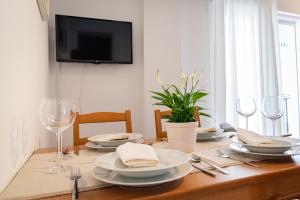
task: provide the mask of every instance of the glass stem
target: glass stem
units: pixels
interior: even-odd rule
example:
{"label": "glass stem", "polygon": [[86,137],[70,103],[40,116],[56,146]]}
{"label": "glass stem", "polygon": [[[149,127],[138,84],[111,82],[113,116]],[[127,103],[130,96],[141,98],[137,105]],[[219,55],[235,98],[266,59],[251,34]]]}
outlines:
{"label": "glass stem", "polygon": [[62,132],[63,131],[59,130],[57,132],[57,158],[60,159],[63,157],[62,150]]}
{"label": "glass stem", "polygon": [[56,77],[57,81],[57,85],[55,86],[57,86],[56,91],[57,89],[56,93],[57,91],[57,116],[59,120],[61,117],[61,98],[62,84],[61,75],[62,67],[60,62],[59,64],[59,68],[58,66]]}
{"label": "glass stem", "polygon": [[275,121],[277,120],[273,119],[272,120],[272,133],[274,137],[275,135]]}
{"label": "glass stem", "polygon": [[246,130],[248,130],[248,115],[246,118]]}

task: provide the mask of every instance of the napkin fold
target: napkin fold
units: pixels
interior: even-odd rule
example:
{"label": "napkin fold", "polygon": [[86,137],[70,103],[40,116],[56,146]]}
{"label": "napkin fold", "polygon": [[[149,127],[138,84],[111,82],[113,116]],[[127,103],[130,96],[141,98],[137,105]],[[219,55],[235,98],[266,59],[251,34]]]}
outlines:
{"label": "napkin fold", "polygon": [[197,129],[197,133],[206,133],[215,132],[218,130],[214,127],[205,128],[203,127],[198,127]]}
{"label": "napkin fold", "polygon": [[108,141],[123,140],[128,139],[130,136],[130,134],[126,133],[117,133],[119,134],[115,134],[105,135],[101,137],[99,137],[96,139],[94,140],[97,141]]}
{"label": "napkin fold", "polygon": [[264,136],[260,135],[259,134],[252,131],[247,130],[238,128],[240,129],[237,130],[237,134],[236,134],[239,140],[240,140],[247,144],[252,145],[257,145],[270,144],[274,144],[274,141]]}
{"label": "napkin fold", "polygon": [[153,147],[149,145],[128,142],[124,144],[117,147],[116,152],[125,166],[129,167],[145,167],[154,166],[158,164],[159,160]]}

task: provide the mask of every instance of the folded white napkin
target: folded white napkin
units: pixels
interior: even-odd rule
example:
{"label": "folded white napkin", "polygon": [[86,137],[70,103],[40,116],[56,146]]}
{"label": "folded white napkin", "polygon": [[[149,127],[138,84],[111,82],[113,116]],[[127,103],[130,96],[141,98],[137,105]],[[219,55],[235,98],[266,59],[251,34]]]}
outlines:
{"label": "folded white napkin", "polygon": [[198,127],[197,129],[197,133],[206,133],[215,132],[218,130],[214,127],[206,128],[202,127]]}
{"label": "folded white napkin", "polygon": [[97,142],[97,141],[101,142],[104,141],[108,141],[123,140],[127,139],[131,136],[130,135],[129,133],[120,133],[116,134],[111,134],[107,135],[99,136],[93,139],[93,141]]}
{"label": "folded white napkin", "polygon": [[264,136],[260,135],[259,134],[252,131],[247,130],[243,129],[238,129],[236,134],[238,138],[239,139],[245,143],[251,145],[257,145],[270,144],[274,144],[274,141]]}
{"label": "folded white napkin", "polygon": [[124,144],[117,147],[116,151],[121,160],[122,160],[123,164],[129,167],[143,167],[154,166],[158,164],[159,160],[153,147],[149,145],[128,142]]}

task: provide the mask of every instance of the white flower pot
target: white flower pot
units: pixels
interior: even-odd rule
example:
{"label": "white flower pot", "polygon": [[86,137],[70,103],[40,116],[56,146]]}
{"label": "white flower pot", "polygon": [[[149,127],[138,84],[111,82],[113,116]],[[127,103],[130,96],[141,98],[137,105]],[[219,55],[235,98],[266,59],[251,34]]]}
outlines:
{"label": "white flower pot", "polygon": [[168,140],[168,144],[169,148],[172,148],[180,150],[186,152],[193,152],[195,149],[196,145],[197,131],[196,133],[197,122],[179,123],[166,122],[166,127]]}

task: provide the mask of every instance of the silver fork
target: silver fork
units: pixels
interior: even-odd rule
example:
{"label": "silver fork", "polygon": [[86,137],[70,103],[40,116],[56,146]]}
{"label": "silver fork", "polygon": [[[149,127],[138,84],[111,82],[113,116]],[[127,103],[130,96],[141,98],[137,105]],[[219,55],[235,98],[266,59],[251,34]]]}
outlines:
{"label": "silver fork", "polygon": [[76,167],[72,167],[71,171],[71,175],[70,176],[71,180],[74,180],[74,186],[72,194],[72,200],[78,200],[79,198],[78,182],[79,181],[77,180],[81,178],[81,174],[80,169]]}
{"label": "silver fork", "polygon": [[233,160],[239,161],[245,164],[255,167],[259,168],[260,166],[254,164],[243,160],[241,159],[232,158],[232,157],[226,154],[222,151],[219,149],[217,149],[216,152],[217,153],[219,157],[224,158],[229,158]]}

